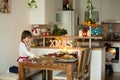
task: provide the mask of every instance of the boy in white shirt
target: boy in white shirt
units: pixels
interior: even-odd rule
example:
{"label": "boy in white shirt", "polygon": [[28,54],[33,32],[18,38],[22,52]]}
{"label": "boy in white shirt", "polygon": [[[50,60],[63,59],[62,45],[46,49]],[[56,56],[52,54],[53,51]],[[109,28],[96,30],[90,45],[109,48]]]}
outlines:
{"label": "boy in white shirt", "polygon": [[112,59],[116,57],[111,53],[107,50],[109,50],[109,48],[106,48],[106,72],[108,69],[109,72],[108,73],[110,76],[113,72],[112,63]]}
{"label": "boy in white shirt", "polygon": [[31,52],[30,53],[30,48],[29,44],[30,40],[32,37],[32,35],[30,31],[26,30],[25,29],[22,33],[21,37],[21,41],[19,45],[19,58],[17,60],[18,62],[27,61],[25,62],[29,61],[29,58],[35,58],[39,59],[40,57],[39,56],[34,54]]}

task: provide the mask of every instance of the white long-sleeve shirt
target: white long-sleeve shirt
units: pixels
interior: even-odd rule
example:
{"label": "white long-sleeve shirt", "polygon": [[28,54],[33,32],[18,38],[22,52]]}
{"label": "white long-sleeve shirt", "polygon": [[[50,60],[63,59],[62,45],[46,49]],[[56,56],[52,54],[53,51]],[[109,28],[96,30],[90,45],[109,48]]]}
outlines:
{"label": "white long-sleeve shirt", "polygon": [[19,56],[22,57],[29,57],[34,58],[35,56],[35,54],[34,54],[28,50],[29,45],[28,47],[24,42],[20,42],[19,47]]}

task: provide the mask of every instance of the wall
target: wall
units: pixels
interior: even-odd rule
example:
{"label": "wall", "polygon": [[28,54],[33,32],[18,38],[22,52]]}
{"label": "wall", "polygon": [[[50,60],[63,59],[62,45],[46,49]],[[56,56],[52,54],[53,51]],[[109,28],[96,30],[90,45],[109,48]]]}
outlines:
{"label": "wall", "polygon": [[63,0],[55,0],[56,5],[55,3],[56,11],[63,10]]}
{"label": "wall", "polygon": [[55,0],[36,0],[38,6],[37,9],[30,11],[30,24],[48,24],[50,22],[55,22]]}
{"label": "wall", "polygon": [[[39,23],[45,23],[45,18],[44,18],[45,17],[45,0],[36,0],[37,4],[38,7],[35,10],[30,11],[30,18],[29,19],[30,19],[30,24],[39,24]],[[40,13],[40,12],[42,12]],[[42,4],[41,3],[42,3]],[[41,11],[42,10],[42,11]]]}
{"label": "wall", "polygon": [[14,64],[17,65],[16,59],[18,56],[18,46],[20,41],[20,37],[22,30],[30,28],[28,27],[29,17],[29,10],[27,6],[27,0],[9,0],[11,5],[10,6],[11,12],[9,13],[4,13],[6,14],[0,13],[0,55],[1,53],[0,58],[0,73],[6,72],[7,68],[12,65]]}
{"label": "wall", "polygon": [[119,10],[120,4],[119,6],[120,0],[102,0],[102,21],[110,19],[111,20],[120,20],[120,16],[119,18],[120,12],[120,8]]}
{"label": "wall", "polygon": [[78,12],[80,11],[80,0],[73,0],[73,9]]}
{"label": "wall", "polygon": [[45,3],[45,23],[55,22],[56,9],[55,5],[55,3],[56,5],[55,0],[46,0]]}

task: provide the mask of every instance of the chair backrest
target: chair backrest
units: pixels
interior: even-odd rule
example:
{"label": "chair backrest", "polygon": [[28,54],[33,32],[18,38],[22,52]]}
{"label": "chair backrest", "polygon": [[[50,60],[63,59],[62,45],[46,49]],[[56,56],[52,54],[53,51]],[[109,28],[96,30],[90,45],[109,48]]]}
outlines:
{"label": "chair backrest", "polygon": [[78,63],[77,74],[77,78],[81,76],[84,76],[84,74],[86,70],[90,63],[91,57],[91,49],[89,48],[85,49],[87,50],[82,51],[78,59]]}
{"label": "chair backrest", "polygon": [[77,72],[77,76],[80,75],[83,65],[85,53],[85,51],[82,51],[80,54],[79,58],[78,56],[78,63]]}
{"label": "chair backrest", "polygon": [[85,68],[89,66],[91,58],[91,48],[88,48],[86,51],[85,56],[84,60],[85,58],[84,62],[84,66],[83,67]]}
{"label": "chair backrest", "polygon": [[89,66],[91,61],[91,59],[92,49],[90,48],[88,48],[88,53],[87,51],[88,55],[87,64],[86,66]]}

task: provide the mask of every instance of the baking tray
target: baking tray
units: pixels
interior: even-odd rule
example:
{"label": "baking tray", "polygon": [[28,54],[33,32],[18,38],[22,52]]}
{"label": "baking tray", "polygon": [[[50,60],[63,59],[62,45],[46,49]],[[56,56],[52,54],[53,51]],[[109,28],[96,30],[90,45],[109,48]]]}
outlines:
{"label": "baking tray", "polygon": [[77,61],[79,59],[73,58],[58,58],[53,61],[57,63],[59,62],[60,63],[73,63]]}

